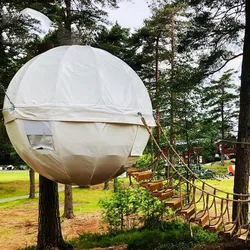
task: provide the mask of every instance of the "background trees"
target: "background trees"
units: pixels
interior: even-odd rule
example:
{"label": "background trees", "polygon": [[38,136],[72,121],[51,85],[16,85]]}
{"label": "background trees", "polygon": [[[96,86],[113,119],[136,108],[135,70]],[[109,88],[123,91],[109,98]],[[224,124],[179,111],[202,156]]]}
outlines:
{"label": "background trees", "polygon": [[[238,105],[237,107],[238,101],[238,88],[235,84],[231,83],[232,79],[231,78],[233,73],[232,71],[228,71],[222,75],[219,80],[212,80],[210,85],[204,88],[204,92],[202,100],[203,107],[208,111],[205,118],[209,124],[213,124],[217,129],[219,137],[222,141],[227,138],[228,139],[232,138],[234,130],[234,126],[238,117]],[[221,165],[224,165],[224,143],[222,143],[221,152]]]}
{"label": "background trees", "polygon": [[[208,147],[206,154],[206,159],[212,160],[214,152],[213,146],[216,139],[230,139],[231,124],[237,107],[230,107],[232,99],[237,98],[236,92],[228,91],[230,73],[223,74],[222,68],[228,65],[231,60],[243,54],[244,56],[241,81],[241,89],[239,142],[249,142],[249,126],[250,121],[248,72],[250,63],[246,57],[248,53],[249,5],[242,0],[226,0],[222,2],[194,0],[189,1],[183,0],[170,1],[158,0],[151,0],[152,16],[145,21],[142,27],[133,33],[117,24],[110,28],[106,27],[107,15],[103,7],[116,8],[117,0],[107,0],[77,1],[65,0],[44,2],[40,1],[33,2],[29,0],[21,1],[3,0],[0,4],[0,83],[6,88],[10,80],[21,65],[31,57],[37,54],[38,46],[41,42],[34,33],[27,32],[32,28],[34,21],[28,18],[21,18],[16,14],[23,8],[30,7],[40,11],[49,17],[55,25],[55,31],[49,38],[55,46],[74,43],[92,45],[106,50],[124,60],[137,72],[144,82],[151,96],[157,119],[165,126],[173,144],[178,148],[178,140],[186,140],[185,150],[198,146]],[[246,144],[238,144],[235,183],[235,193],[247,193],[248,177],[242,183],[242,176],[246,177],[249,170],[250,150]],[[8,141],[5,131],[1,126],[0,133],[1,142],[0,149],[0,155],[9,154],[14,151]],[[4,93],[0,91],[0,105],[2,104]],[[243,53],[243,36],[245,31],[245,36]],[[214,75],[215,72],[220,72],[220,75]],[[203,143],[196,143],[202,139]]]}

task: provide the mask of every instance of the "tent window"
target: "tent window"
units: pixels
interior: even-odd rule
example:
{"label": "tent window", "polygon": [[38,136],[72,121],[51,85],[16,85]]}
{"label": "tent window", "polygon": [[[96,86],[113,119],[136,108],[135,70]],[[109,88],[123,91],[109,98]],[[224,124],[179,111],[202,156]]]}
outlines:
{"label": "tent window", "polygon": [[50,122],[38,121],[29,121],[25,120],[24,123],[24,129],[30,143],[32,149],[37,150],[54,150],[54,146],[52,134],[51,124]]}

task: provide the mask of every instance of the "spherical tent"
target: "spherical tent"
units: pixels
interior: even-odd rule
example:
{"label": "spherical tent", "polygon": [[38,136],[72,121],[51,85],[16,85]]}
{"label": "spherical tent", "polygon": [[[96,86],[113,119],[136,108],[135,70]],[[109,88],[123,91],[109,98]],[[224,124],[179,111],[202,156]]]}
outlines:
{"label": "spherical tent", "polygon": [[141,155],[146,145],[149,136],[140,119],[138,112],[142,113],[150,127],[155,125],[152,115],[152,106],[147,90],[138,76],[128,65],[116,57],[105,51],[87,46],[74,46],[57,47],[37,56],[24,65],[13,78],[7,90],[3,112],[7,132],[14,147],[23,160],[42,175],[52,180],[66,184],[89,185],[100,183],[108,180],[121,172],[121,166],[133,164],[136,158]]}

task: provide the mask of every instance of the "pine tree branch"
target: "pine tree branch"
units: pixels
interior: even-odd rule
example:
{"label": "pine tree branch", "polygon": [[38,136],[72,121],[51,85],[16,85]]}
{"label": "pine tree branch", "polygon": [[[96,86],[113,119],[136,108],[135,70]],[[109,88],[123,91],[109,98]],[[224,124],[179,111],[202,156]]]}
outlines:
{"label": "pine tree branch", "polygon": [[238,57],[243,55],[243,51],[242,53],[240,53],[236,55],[235,55],[232,57],[227,59],[223,58],[225,61],[222,66],[215,70],[209,73],[212,74],[213,74],[219,71],[223,68],[231,61],[234,59],[236,59]]}

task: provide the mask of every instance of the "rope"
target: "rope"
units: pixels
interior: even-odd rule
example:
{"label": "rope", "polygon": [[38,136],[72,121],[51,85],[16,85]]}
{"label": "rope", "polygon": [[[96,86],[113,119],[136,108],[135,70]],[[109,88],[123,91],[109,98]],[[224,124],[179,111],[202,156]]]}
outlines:
{"label": "rope", "polygon": [[[159,126],[163,135],[170,147],[178,158],[189,171],[192,175],[196,175],[189,167],[188,166],[184,161],[178,154],[171,144],[169,140],[168,140],[166,135],[165,132],[162,127],[158,121],[156,121],[157,126]],[[240,195],[235,193],[234,193],[226,192],[222,190],[218,189],[207,183],[203,180],[201,179],[197,176],[196,177],[196,179],[203,183],[203,182],[208,186],[214,189],[215,189],[220,192],[227,194],[228,193],[231,195],[235,196],[236,195]],[[247,197],[249,197],[250,194],[242,194],[242,196]],[[145,122],[145,119],[144,120]]]}
{"label": "rope", "polygon": [[[1,90],[2,89],[6,96],[12,106],[12,109],[15,109],[15,106],[13,102],[12,102],[7,94],[7,93],[3,85],[1,83],[0,85]],[[1,111],[3,110],[2,108]]]}
{"label": "rope", "polygon": [[[160,147],[153,135],[144,118],[142,116],[141,118],[142,122],[146,128],[150,136],[155,144],[157,148],[161,154],[161,157],[171,166],[174,171],[176,171],[179,176],[186,182],[193,186],[195,184],[193,184],[181,174],[178,171],[175,167],[168,159],[163,152]],[[197,189],[206,194],[208,194],[219,199],[226,199],[217,195],[211,194],[208,192],[196,186]],[[227,192],[217,189],[198,178],[197,179],[202,181],[202,183],[203,183],[210,187],[226,194],[231,194]],[[239,202],[239,200],[226,198],[229,201],[235,202]],[[246,200],[240,201],[243,202],[250,202],[250,199]],[[190,170],[193,176],[194,175],[196,174]],[[157,126],[159,123],[157,124],[157,120],[156,122]],[[235,195],[240,195],[238,194],[234,194]],[[246,196],[250,196],[248,195],[243,195]],[[178,155],[176,151],[175,151],[177,155]],[[160,128],[162,129],[161,125]],[[233,195],[233,194],[232,192],[231,195]]]}

